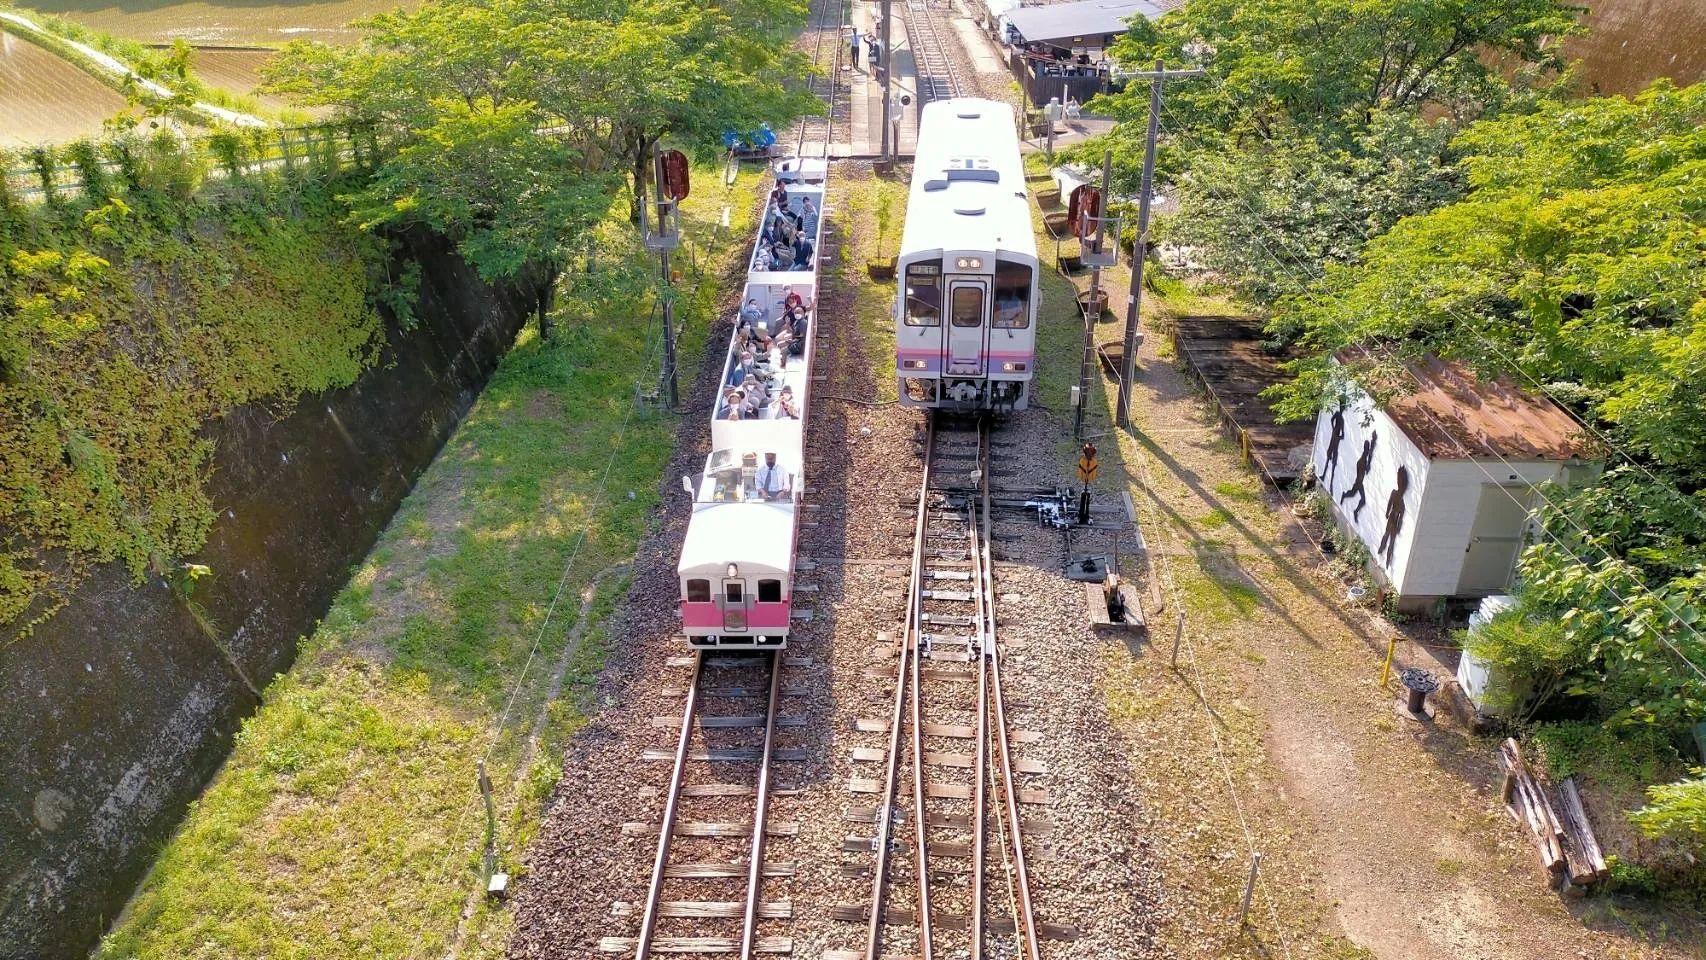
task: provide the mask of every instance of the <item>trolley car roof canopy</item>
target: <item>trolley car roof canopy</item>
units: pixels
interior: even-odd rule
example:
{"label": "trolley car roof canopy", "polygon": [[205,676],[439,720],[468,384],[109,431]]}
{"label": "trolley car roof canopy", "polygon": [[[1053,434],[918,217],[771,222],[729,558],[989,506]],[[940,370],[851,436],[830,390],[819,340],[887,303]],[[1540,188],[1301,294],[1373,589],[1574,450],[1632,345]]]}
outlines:
{"label": "trolley car roof canopy", "polygon": [[[988,251],[1033,265],[1036,260],[1036,249],[1012,106],[1001,102],[971,98],[935,101],[924,106],[900,255],[903,260],[924,258],[942,251]],[[981,272],[994,272],[992,262]]]}
{"label": "trolley car roof canopy", "polygon": [[720,581],[730,563],[738,564],[740,577],[754,575],[788,575],[793,548],[795,505],[790,501],[750,501],[723,503],[696,503],[678,566],[680,577],[701,576]]}
{"label": "trolley car roof canopy", "polygon": [[1159,17],[1164,12],[1157,4],[1143,0],[1084,0],[1079,2],[1038,6],[1009,10],[1006,14],[1009,23],[1030,43],[1051,43],[1069,48],[1074,40],[1101,37],[1110,34],[1125,33],[1129,19],[1139,15],[1152,19]]}

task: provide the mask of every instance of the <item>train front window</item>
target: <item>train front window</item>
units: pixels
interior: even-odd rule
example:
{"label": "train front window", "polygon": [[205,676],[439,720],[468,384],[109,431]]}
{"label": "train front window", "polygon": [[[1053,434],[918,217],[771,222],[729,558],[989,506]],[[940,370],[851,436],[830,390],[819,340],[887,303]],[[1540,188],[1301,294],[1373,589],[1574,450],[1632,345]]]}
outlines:
{"label": "train front window", "polygon": [[995,276],[994,307],[991,325],[995,328],[1023,329],[1028,327],[1030,299],[1033,282],[1033,270],[1029,265],[1002,260],[998,261]]}
{"label": "train front window", "polygon": [[941,261],[910,263],[905,270],[905,308],[904,321],[906,325],[924,327],[940,325],[942,312]]}
{"label": "train front window", "polygon": [[781,588],[781,581],[776,579],[760,579],[758,583],[757,601],[763,603],[778,603],[782,601]]}
{"label": "train front window", "polygon": [[710,581],[706,579],[695,578],[686,580],[686,601],[702,603],[711,601],[710,588]]}
{"label": "train front window", "polygon": [[952,326],[963,328],[978,327],[982,325],[984,296],[982,287],[978,285],[967,285],[954,287],[952,299]]}

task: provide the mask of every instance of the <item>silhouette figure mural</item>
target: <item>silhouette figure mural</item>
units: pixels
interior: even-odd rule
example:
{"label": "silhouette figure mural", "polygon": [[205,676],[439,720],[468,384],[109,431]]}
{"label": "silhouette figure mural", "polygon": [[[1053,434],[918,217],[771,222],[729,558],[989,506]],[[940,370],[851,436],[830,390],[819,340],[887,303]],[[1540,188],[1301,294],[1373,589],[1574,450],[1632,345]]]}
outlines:
{"label": "silhouette figure mural", "polygon": [[1332,489],[1332,478],[1335,473],[1341,445],[1345,435],[1345,410],[1341,405],[1335,411],[1331,419],[1331,430],[1329,442],[1325,452],[1324,463],[1321,473],[1325,489],[1330,493]]}
{"label": "silhouette figure mural", "polygon": [[1369,438],[1364,442],[1361,454],[1355,464],[1356,472],[1353,484],[1340,496],[1339,501],[1342,504],[1354,495],[1359,499],[1352,513],[1353,524],[1359,519],[1361,510],[1366,506],[1367,498],[1365,482],[1374,457],[1374,449],[1378,436],[1378,432],[1371,432]]}
{"label": "silhouette figure mural", "polygon": [[1390,570],[1392,563],[1392,556],[1398,534],[1401,530],[1406,508],[1404,500],[1409,481],[1408,468],[1400,466],[1395,476],[1396,487],[1389,496],[1386,511],[1386,527],[1375,553],[1383,556],[1386,568]]}

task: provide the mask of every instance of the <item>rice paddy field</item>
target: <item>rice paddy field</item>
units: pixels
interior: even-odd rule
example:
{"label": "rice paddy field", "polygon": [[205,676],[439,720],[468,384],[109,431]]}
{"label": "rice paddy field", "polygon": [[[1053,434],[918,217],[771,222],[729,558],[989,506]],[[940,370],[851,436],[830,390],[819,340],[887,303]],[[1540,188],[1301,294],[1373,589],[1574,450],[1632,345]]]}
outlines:
{"label": "rice paddy field", "polygon": [[41,12],[66,17],[94,29],[146,43],[164,43],[180,37],[193,44],[278,45],[294,39],[310,39],[333,43],[351,42],[357,34],[345,25],[370,14],[400,6],[415,6],[414,0],[307,0],[303,2],[258,3],[249,0],[125,0],[28,0],[27,5]]}
{"label": "rice paddy field", "polygon": [[125,108],[123,97],[52,53],[8,33],[0,32],[0,148],[13,148],[45,142],[61,142],[101,132],[103,121]]}
{"label": "rice paddy field", "polygon": [[262,109],[277,110],[289,107],[289,103],[282,97],[255,95],[254,88],[260,83],[260,70],[263,64],[274,55],[274,50],[258,47],[196,47],[191,62],[192,68],[197,76],[208,85],[238,96],[253,97]]}

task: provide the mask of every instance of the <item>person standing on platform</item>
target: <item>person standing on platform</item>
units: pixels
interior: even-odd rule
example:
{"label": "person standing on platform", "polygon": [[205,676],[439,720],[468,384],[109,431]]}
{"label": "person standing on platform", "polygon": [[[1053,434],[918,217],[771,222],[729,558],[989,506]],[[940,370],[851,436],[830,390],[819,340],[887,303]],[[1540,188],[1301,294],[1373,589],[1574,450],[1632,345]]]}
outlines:
{"label": "person standing on platform", "polygon": [[854,70],[859,70],[860,37],[856,26],[850,23],[847,29],[847,40],[849,47],[849,54],[851,65]]}

